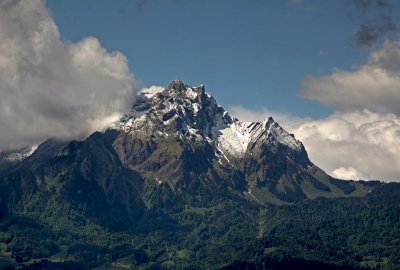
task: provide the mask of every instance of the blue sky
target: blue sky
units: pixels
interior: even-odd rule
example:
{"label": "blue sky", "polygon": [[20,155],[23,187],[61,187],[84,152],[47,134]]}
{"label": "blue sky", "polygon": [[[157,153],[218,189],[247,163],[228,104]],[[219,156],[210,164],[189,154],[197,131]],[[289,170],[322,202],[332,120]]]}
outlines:
{"label": "blue sky", "polygon": [[299,97],[300,82],[309,75],[320,75],[329,74],[332,68],[351,69],[354,64],[362,64],[367,61],[368,49],[355,49],[350,44],[351,35],[356,31],[358,24],[357,18],[350,14],[354,11],[348,1],[287,1],[279,0],[263,1],[259,0],[251,1],[222,0],[218,1],[176,0],[133,1],[127,0],[112,1],[100,0],[71,0],[67,1],[47,0],[47,6],[50,10],[64,40],[75,42],[87,36],[95,36],[108,51],[121,51],[129,60],[130,68],[136,79],[146,86],[155,85],[167,85],[171,80],[178,78],[189,84],[205,84],[207,88],[224,107],[239,105],[249,108],[265,107],[271,110],[303,117],[308,116],[316,118],[328,115],[333,109]]}

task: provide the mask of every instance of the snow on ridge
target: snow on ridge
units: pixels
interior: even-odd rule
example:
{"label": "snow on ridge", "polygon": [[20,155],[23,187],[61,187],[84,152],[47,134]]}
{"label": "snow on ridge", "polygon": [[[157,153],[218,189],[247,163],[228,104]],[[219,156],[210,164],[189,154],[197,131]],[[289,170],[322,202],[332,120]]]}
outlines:
{"label": "snow on ridge", "polygon": [[277,141],[291,148],[292,149],[297,151],[302,149],[302,143],[293,137],[295,136],[288,133],[288,132],[281,127],[278,123],[274,121],[271,118],[263,122],[266,126],[270,120],[274,122],[270,123],[269,130],[268,130],[274,137]]}
{"label": "snow on ridge", "polygon": [[19,152],[12,153],[10,154],[4,158],[5,160],[14,162],[17,161],[21,161],[29,157],[30,156],[37,150],[38,146],[39,145],[34,145],[32,146],[28,148],[28,147]]}
{"label": "snow on ridge", "polygon": [[[226,155],[233,157],[243,157],[247,151],[249,145],[269,136],[274,137],[275,141],[285,145],[296,151],[300,151],[303,148],[301,142],[297,140],[270,117],[262,122],[243,122],[229,116],[228,112],[220,107],[212,96],[205,91],[203,85],[195,87],[183,85],[181,81],[174,81],[168,88],[156,87],[151,87],[142,91],[142,96],[133,107],[131,113],[113,124],[110,128],[122,130],[126,132],[165,133],[165,128],[172,124],[176,124],[177,118],[182,118],[178,121],[183,121],[182,130],[171,130],[168,132],[180,133],[185,132],[179,135],[195,137],[196,141],[205,140],[216,145],[217,149],[221,154],[221,158]],[[204,110],[205,115],[212,118],[203,123],[201,127],[198,126],[196,120],[199,115],[199,110]],[[203,93],[209,101],[204,103],[202,96]],[[165,90],[162,96],[155,94]]]}
{"label": "snow on ridge", "polygon": [[249,143],[251,138],[250,133],[247,127],[250,124],[247,122],[234,121],[232,124],[228,124],[226,127],[219,130],[218,135],[215,139],[218,143],[219,147],[221,148],[222,152],[226,152],[233,156],[237,156],[242,157],[245,153],[247,151],[247,147]]}
{"label": "snow on ridge", "polygon": [[191,99],[193,100],[197,98],[198,94],[198,93],[194,91],[190,86],[189,88],[187,88],[186,92],[186,96]]}
{"label": "snow on ridge", "polygon": [[261,123],[259,122],[243,122],[236,120],[231,124],[227,124],[226,126],[217,128],[214,132],[214,140],[217,141],[217,148],[222,152],[226,152],[235,157],[243,157],[247,151],[249,144],[258,140],[262,137],[267,137],[272,135],[279,143],[283,144],[296,151],[302,150],[302,145],[300,141],[296,140],[292,135],[287,132],[277,123],[270,117]]}

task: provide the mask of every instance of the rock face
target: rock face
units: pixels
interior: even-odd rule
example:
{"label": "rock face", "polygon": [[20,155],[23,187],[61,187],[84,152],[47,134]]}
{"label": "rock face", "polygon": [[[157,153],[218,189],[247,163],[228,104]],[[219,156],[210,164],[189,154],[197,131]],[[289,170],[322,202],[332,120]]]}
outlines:
{"label": "rock face", "polygon": [[[205,92],[204,86],[193,87],[185,85],[177,79],[161,92],[142,92],[133,106],[131,112],[110,126],[105,132],[116,134],[112,144],[124,166],[150,176],[160,183],[164,183],[170,186],[172,190],[179,190],[196,191],[200,187],[205,188],[216,185],[223,189],[238,191],[248,198],[261,202],[279,203],[292,202],[320,196],[334,197],[347,196],[356,189],[351,182],[339,182],[327,175],[310,161],[303,145],[270,117],[262,122],[243,122],[230,116],[228,112],[218,105],[214,98]],[[212,178],[212,185],[208,182]]]}

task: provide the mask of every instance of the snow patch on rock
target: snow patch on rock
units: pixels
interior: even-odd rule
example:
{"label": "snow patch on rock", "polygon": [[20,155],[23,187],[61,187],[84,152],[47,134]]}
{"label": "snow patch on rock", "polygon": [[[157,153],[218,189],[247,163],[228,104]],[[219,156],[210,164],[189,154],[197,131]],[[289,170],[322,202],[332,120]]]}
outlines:
{"label": "snow patch on rock", "polygon": [[6,156],[4,159],[8,161],[13,162],[21,161],[27,158],[33,154],[36,150],[38,147],[38,145],[35,145],[28,147],[18,152],[12,153]]}

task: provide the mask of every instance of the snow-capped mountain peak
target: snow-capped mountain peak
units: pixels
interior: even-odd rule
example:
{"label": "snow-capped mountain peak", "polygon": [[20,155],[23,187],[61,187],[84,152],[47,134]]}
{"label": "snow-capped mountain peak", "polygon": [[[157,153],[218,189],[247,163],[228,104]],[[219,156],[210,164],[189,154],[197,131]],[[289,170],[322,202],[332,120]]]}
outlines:
{"label": "snow-capped mountain peak", "polygon": [[243,157],[256,142],[279,143],[295,151],[301,151],[303,148],[302,144],[275,122],[271,117],[262,122],[243,122],[230,116],[228,112],[218,105],[214,98],[206,93],[203,85],[195,87],[185,85],[181,80],[175,80],[168,87],[161,91],[146,91],[141,93],[136,100],[131,112],[113,124],[110,128],[134,134],[153,135],[161,137],[178,136],[189,141],[210,143],[215,146],[218,153],[227,159]]}

